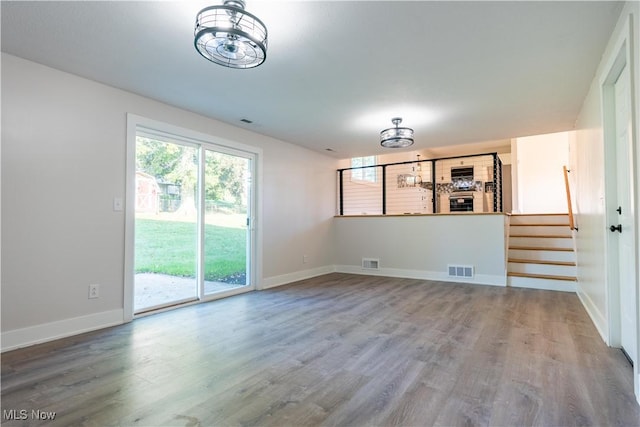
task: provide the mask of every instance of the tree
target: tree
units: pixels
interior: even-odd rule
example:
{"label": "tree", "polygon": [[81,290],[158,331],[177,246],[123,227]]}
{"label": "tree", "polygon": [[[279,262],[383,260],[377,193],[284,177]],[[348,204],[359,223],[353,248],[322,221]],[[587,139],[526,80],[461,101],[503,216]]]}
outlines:
{"label": "tree", "polygon": [[[178,212],[187,215],[195,215],[196,209],[195,199],[198,170],[198,149],[194,147],[155,140],[143,137],[137,137],[136,152],[136,168],[154,176],[158,181],[177,184],[181,186],[181,202]],[[232,204],[239,205],[245,205],[246,184],[248,177],[248,159],[209,150],[205,150],[205,198],[209,200],[222,201]]]}
{"label": "tree", "polygon": [[142,137],[137,137],[136,144],[136,168],[152,175],[160,182],[171,183],[180,185],[180,204],[177,213],[187,216],[196,216],[195,192],[197,180],[198,158],[198,150],[194,147],[154,140]]}
{"label": "tree", "polygon": [[248,160],[244,158],[211,151],[207,151],[206,158],[205,181],[205,197],[209,200],[223,201],[237,205],[242,205],[246,204],[245,196],[246,192],[246,187],[245,183],[248,177]]}

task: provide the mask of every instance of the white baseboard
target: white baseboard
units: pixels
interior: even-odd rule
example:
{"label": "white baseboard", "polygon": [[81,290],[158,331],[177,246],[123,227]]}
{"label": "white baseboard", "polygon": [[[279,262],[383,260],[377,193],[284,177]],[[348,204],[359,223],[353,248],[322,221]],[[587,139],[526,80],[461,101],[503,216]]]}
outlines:
{"label": "white baseboard", "polygon": [[268,277],[263,279],[261,289],[266,289],[298,281],[307,279],[326,274],[332,273],[336,271],[334,265],[325,266],[312,269],[304,270],[277,276]]}
{"label": "white baseboard", "polygon": [[377,270],[364,269],[360,266],[346,265],[335,265],[335,272],[345,273],[367,275],[417,279],[422,280],[442,281],[459,283],[463,283],[506,287],[506,276],[500,276],[477,274],[472,278],[456,277],[451,277],[445,272],[436,272],[420,270],[399,269],[391,268],[381,268]]}
{"label": "white baseboard", "polygon": [[557,280],[523,277],[510,276],[507,283],[509,287],[556,291],[561,292],[567,292],[576,293],[576,282],[570,281]]}
{"label": "white baseboard", "polygon": [[102,312],[84,316],[67,319],[29,327],[2,332],[1,337],[1,351],[3,352],[53,340],[83,333],[123,323],[123,309]]}
{"label": "white baseboard", "polygon": [[607,331],[607,325],[608,323],[606,318],[593,302],[589,295],[585,293],[578,289],[577,294],[582,304],[597,330],[606,344],[609,345],[609,337]]}

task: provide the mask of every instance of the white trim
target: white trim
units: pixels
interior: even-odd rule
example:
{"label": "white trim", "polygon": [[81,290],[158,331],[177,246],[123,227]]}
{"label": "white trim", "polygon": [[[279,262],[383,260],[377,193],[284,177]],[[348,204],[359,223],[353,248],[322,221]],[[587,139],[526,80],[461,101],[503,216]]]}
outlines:
{"label": "white trim", "polygon": [[123,304],[124,322],[129,322],[133,320],[134,316],[134,273],[135,269],[134,264],[135,228],[135,206],[136,202],[135,197],[136,190],[135,175],[136,170],[135,163],[135,157],[136,137],[138,116],[127,114],[126,119],[127,132],[126,139],[125,187],[125,228],[124,251],[124,276],[123,280],[124,286],[123,292],[124,296]]}
{"label": "white trim", "polygon": [[597,307],[593,302],[589,295],[589,294],[582,292],[578,289],[576,293],[587,313],[588,314],[603,340],[608,345],[610,345],[608,336],[606,332],[607,328],[607,324],[606,319],[604,315]]}
{"label": "white trim", "polygon": [[450,277],[447,272],[437,272],[421,270],[416,270],[389,268],[381,268],[378,270],[372,270],[364,269],[359,265],[335,265],[335,272],[354,274],[416,279],[423,280],[440,281],[456,283],[462,283],[506,287],[506,277],[497,275],[475,274],[474,278]]}
{"label": "white trim", "polygon": [[[631,181],[630,193],[631,208],[634,213],[632,217],[634,258],[636,258],[639,250],[638,246],[637,205],[636,193],[638,189],[633,185],[637,177],[637,137],[636,85],[638,59],[635,55],[637,47],[634,43],[638,31],[634,27],[634,12],[625,6],[618,24],[620,29],[616,36],[610,40],[610,48],[605,51],[605,59],[602,63],[601,76],[598,82],[601,99],[600,107],[603,133],[605,189],[604,195],[605,203],[605,224],[610,224],[617,216],[612,214],[616,206],[611,206],[612,195],[616,194],[615,180],[607,173],[615,169],[612,159],[612,153],[615,153],[615,123],[611,113],[613,108],[612,86],[624,67],[628,65],[630,73],[631,130],[629,151],[632,157],[629,173]],[[620,300],[618,273],[617,245],[613,245],[611,233],[605,232],[605,293],[607,313],[608,346],[617,347],[621,345]],[[640,354],[640,305],[637,300],[640,290],[638,286],[639,276],[638,266],[634,264],[635,294],[635,305],[636,355]],[[637,362],[633,369],[634,392],[636,399],[640,404],[640,370]]]}
{"label": "white trim", "polygon": [[569,281],[549,279],[530,277],[524,277],[510,276],[508,282],[508,287],[542,290],[546,290],[560,292],[565,292],[576,293],[577,287],[575,281]]}
{"label": "white trim", "polygon": [[[614,93],[614,84],[620,74],[628,64],[626,38],[622,37],[616,46],[615,54],[610,58],[605,76],[601,79],[599,87],[602,101],[601,110],[603,129],[604,161],[604,183],[605,187],[604,198],[605,211],[604,215],[606,224],[611,224],[617,220],[617,215],[612,215],[617,199],[617,182],[616,173],[607,173],[607,171],[616,171],[616,139]],[[618,241],[617,236],[607,232],[604,236],[605,277],[606,299],[608,314],[608,338],[607,345],[619,348],[621,342],[620,333],[621,328],[620,319],[620,302],[618,270]]]}
{"label": "white trim", "polygon": [[205,197],[205,174],[206,164],[205,157],[206,149],[201,145],[196,147],[198,158],[198,167],[197,171],[198,175],[196,185],[196,207],[197,247],[196,256],[197,258],[196,267],[197,297],[198,301],[203,299],[205,287],[204,280],[205,270],[204,266],[205,262],[205,218],[206,214]]}
{"label": "white trim", "polygon": [[123,309],[117,309],[73,318],[56,321],[38,325],[8,331],[1,333],[1,351],[3,352],[80,334],[124,323],[123,314]]}
{"label": "white trim", "polygon": [[252,146],[231,140],[204,133],[174,125],[164,122],[147,118],[131,113],[127,113],[127,121],[133,121],[136,126],[143,127],[147,133],[152,133],[158,137],[173,135],[177,136],[182,141],[189,142],[190,139],[193,144],[208,143],[228,148],[235,151],[243,151],[250,154],[262,154],[262,149],[257,147]]}
{"label": "white trim", "polygon": [[335,272],[335,266],[330,265],[311,269],[299,271],[282,275],[269,277],[263,279],[262,286],[258,289],[263,290],[284,285],[294,282],[311,278]]}

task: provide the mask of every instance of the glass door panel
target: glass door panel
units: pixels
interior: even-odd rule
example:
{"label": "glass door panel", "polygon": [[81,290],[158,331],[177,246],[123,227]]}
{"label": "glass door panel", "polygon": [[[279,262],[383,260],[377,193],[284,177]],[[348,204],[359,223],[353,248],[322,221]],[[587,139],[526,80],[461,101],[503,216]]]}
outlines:
{"label": "glass door panel", "polygon": [[199,149],[197,147],[136,136],[136,194],[135,217],[135,245],[134,314],[161,307],[197,299],[199,286],[197,282],[198,214],[197,189]]}
{"label": "glass door panel", "polygon": [[248,222],[250,203],[250,159],[243,157],[205,149],[204,196],[204,242],[203,246],[204,274],[204,294],[208,295],[244,287],[249,285],[249,249]]}

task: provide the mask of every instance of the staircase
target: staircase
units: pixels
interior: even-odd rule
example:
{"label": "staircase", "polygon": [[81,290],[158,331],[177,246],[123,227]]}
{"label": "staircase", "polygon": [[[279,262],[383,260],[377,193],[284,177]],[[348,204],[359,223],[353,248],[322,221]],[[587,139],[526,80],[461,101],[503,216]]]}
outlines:
{"label": "staircase", "polygon": [[507,286],[575,292],[576,288],[576,264],[573,239],[569,225],[569,214],[514,214],[510,218],[510,225],[507,270]]}

